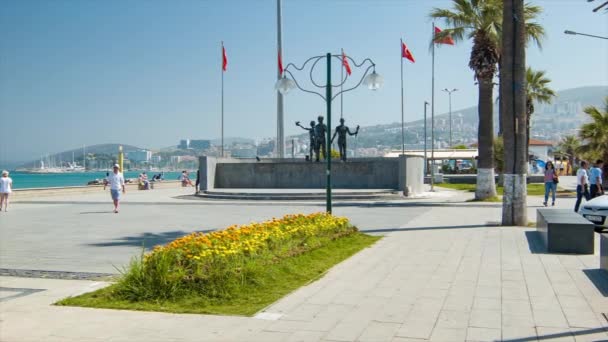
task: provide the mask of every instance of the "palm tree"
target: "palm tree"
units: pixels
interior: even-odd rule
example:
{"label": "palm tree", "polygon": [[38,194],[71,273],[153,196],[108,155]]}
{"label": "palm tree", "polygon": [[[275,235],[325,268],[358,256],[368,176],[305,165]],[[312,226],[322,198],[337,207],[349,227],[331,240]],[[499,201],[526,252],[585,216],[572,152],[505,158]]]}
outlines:
{"label": "palm tree", "polygon": [[555,92],[547,85],[552,81],[545,76],[546,72],[544,71],[534,71],[529,66],[526,70],[526,116],[527,114],[526,125],[527,138],[526,147],[526,156],[529,156],[529,144],[531,124],[531,117],[535,110],[534,103],[551,103],[553,97],[555,97]]}
{"label": "palm tree", "polygon": [[574,167],[576,163],[577,157],[576,159],[577,153],[580,147],[580,141],[578,137],[571,135],[563,137],[562,141],[559,143],[558,148],[561,154],[568,156],[569,162],[570,168],[571,166],[572,175],[575,175],[574,171]]}
{"label": "palm tree", "polygon": [[[476,193],[476,199],[486,199],[496,196],[496,190],[494,182],[493,129],[493,79],[497,72],[497,66],[500,60],[500,52],[502,29],[502,0],[453,0],[453,9],[443,9],[435,8],[430,12],[430,17],[445,20],[449,27],[436,36],[438,40],[449,35],[457,42],[467,39],[473,39],[473,45],[468,66],[473,70],[479,88],[478,107],[479,124],[478,135],[479,156]],[[538,24],[531,22],[542,10],[537,6],[525,5],[524,15],[526,23],[526,39],[534,41],[540,47],[540,41],[544,34],[544,29]]]}
{"label": "palm tree", "polygon": [[[578,150],[579,152],[592,155],[596,155],[605,162],[604,171],[604,175],[608,169],[608,95],[604,100],[604,105],[603,112],[597,107],[593,106],[585,107],[584,112],[590,116],[591,122],[582,125],[579,134],[580,137],[583,142]],[[604,177],[604,185],[608,184],[608,177]]]}

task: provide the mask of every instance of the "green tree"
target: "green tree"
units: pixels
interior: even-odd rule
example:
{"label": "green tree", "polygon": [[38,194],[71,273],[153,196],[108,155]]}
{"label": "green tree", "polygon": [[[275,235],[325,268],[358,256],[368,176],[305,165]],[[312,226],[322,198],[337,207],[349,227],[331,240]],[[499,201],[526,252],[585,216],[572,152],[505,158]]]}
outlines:
{"label": "green tree", "polygon": [[[500,49],[502,32],[502,0],[453,0],[453,9],[434,8],[429,15],[433,18],[442,19],[450,26],[437,36],[437,40],[447,36],[452,36],[457,43],[466,39],[473,39],[473,45],[470,56],[469,66],[473,71],[478,84],[478,110],[479,122],[478,137],[479,155],[476,194],[476,199],[486,199],[496,196],[496,190],[494,181],[493,130],[493,79],[496,74],[501,53]],[[527,39],[535,42],[539,45],[545,31],[541,26],[531,21],[542,11],[538,6],[526,5],[524,11]]]}
{"label": "green tree", "polygon": [[[604,106],[603,110],[594,106],[585,107],[584,112],[590,117],[591,121],[582,125],[579,133],[582,143],[578,151],[586,154],[599,156],[605,163],[604,171],[608,171],[608,95],[604,100]],[[608,184],[608,177],[604,177],[604,185]]]}
{"label": "green tree", "polygon": [[535,110],[534,103],[551,103],[556,92],[547,86],[552,81],[544,75],[547,73],[544,71],[534,71],[529,66],[526,70],[526,135],[527,139],[526,144],[526,155],[529,159],[529,140],[531,136],[530,132],[531,128],[531,117]]}

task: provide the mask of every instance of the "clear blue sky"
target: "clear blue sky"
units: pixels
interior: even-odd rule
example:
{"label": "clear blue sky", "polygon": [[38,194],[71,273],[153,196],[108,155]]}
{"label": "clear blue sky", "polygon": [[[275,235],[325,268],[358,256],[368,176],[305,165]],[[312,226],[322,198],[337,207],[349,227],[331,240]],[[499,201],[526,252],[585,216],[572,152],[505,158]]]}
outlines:
{"label": "clear blue sky", "polygon": [[[229,60],[225,81],[226,136],[271,137],[276,133],[276,97],[274,89],[276,74],[276,4],[274,0],[238,1],[143,1],[4,0],[0,4],[0,165],[8,161],[32,159],[44,154],[87,145],[116,142],[156,148],[177,144],[179,138],[218,138],[220,129],[220,40],[225,42]],[[408,121],[421,118],[424,99],[430,100],[431,59],[428,48],[431,26],[428,14],[432,7],[449,7],[452,2],[445,0],[395,0],[309,1],[283,0],[284,62],[302,62],[309,56],[331,52],[338,53],[342,47],[355,60],[370,56],[376,63],[378,72],[385,77],[385,87],[374,93],[362,87],[344,96],[344,115],[351,126],[396,122],[400,120],[399,73],[399,38],[404,38],[418,61],[405,67],[406,116]],[[536,0],[545,10],[539,21],[548,31],[543,51],[531,46],[528,53],[528,64],[535,68],[547,70],[555,89],[608,84],[608,41],[563,35],[564,28],[608,37],[608,14],[590,12],[593,6],[581,0]],[[467,42],[456,46],[441,46],[436,55],[436,113],[447,112],[447,95],[438,90],[447,87],[461,89],[453,97],[454,109],[476,105],[477,95],[472,73],[467,66],[471,45]],[[286,97],[285,116],[287,134],[300,133],[293,124],[297,119],[305,122],[324,112],[324,104],[319,98],[295,90]],[[339,101],[335,101],[333,113],[339,113]]]}

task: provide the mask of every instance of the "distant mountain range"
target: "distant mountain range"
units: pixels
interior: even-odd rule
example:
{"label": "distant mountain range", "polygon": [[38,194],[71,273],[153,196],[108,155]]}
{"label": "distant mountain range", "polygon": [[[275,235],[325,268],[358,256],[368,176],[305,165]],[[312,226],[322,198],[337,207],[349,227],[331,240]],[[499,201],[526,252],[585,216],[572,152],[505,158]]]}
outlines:
{"label": "distant mountain range", "polygon": [[[558,91],[551,105],[537,105],[532,118],[532,137],[557,142],[564,136],[570,134],[576,134],[579,127],[587,120],[587,116],[582,110],[588,106],[602,106],[604,98],[608,95],[608,86],[589,86]],[[362,127],[356,143],[358,148],[398,149],[401,145],[401,123],[395,122],[388,124],[381,124],[373,126]],[[477,138],[478,114],[477,106],[454,110],[452,114],[453,145],[461,143],[468,144],[476,142]],[[421,148],[424,143],[424,119],[404,123],[406,148]],[[435,132],[436,146],[447,147],[449,139],[449,113],[435,115]],[[498,103],[494,104],[494,117],[495,131],[498,131]],[[431,118],[428,112],[427,123],[427,139],[430,139]],[[307,134],[296,136],[301,139],[307,139]]]}
{"label": "distant mountain range", "polygon": [[[588,106],[602,106],[604,98],[608,95],[608,86],[589,86],[558,91],[551,105],[537,105],[532,118],[532,137],[557,142],[564,136],[570,134],[576,134],[578,129],[588,118],[582,110]],[[401,148],[401,122],[362,127],[356,140],[350,146],[358,148],[372,149],[371,154],[381,155],[383,151]],[[477,136],[478,115],[476,106],[458,110],[454,110],[452,114],[453,144],[470,144],[476,142]],[[406,148],[421,148],[424,144],[424,120],[418,120],[405,123],[405,136]],[[435,131],[436,147],[447,147],[449,139],[449,113],[444,113],[435,116]],[[74,158],[82,160],[83,149],[74,149],[43,157],[47,160],[68,162],[72,160],[72,153]],[[86,153],[116,155],[120,144],[100,144],[86,147]],[[235,137],[225,138],[225,144],[230,147],[233,143],[254,145],[254,139]],[[34,168],[40,166],[40,159],[22,164],[19,168]],[[124,153],[142,149],[142,148],[130,145],[122,144]],[[288,139],[295,137],[304,142],[308,141],[308,133],[292,136]],[[495,121],[495,129],[498,130],[498,103],[494,107]],[[427,121],[427,140],[430,144],[430,112]],[[213,139],[210,144],[217,146],[221,145],[219,139]],[[176,146],[161,149],[161,151],[175,150]]]}

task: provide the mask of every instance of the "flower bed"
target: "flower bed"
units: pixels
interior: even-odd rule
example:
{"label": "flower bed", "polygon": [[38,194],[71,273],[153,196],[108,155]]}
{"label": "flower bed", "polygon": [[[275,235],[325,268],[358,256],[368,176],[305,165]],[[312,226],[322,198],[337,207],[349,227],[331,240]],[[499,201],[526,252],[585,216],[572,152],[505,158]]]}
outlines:
{"label": "flower bed", "polygon": [[356,228],[349,223],[348,219],[323,213],[316,213],[308,215],[288,215],[282,218],[260,223],[255,223],[239,226],[231,226],[224,230],[208,233],[194,233],[175,240],[164,246],[159,246],[139,260],[134,260],[114,288],[114,294],[120,298],[131,301],[154,300],[169,300],[189,295],[193,293],[212,299],[230,298],[244,286],[253,286],[262,285],[263,279],[267,279],[268,266],[279,262],[283,259],[293,257],[321,247],[334,240],[357,232]]}

